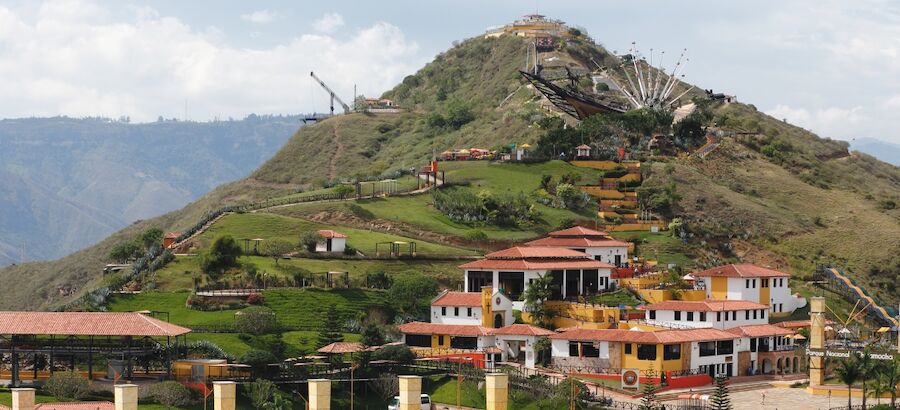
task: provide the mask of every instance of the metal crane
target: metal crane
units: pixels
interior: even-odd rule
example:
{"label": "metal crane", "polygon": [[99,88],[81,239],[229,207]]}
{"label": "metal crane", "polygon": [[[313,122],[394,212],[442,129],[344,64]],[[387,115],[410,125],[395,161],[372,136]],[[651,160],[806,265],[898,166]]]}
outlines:
{"label": "metal crane", "polygon": [[330,109],[331,115],[334,115],[334,103],[336,99],[340,103],[344,110],[344,114],[349,114],[351,110],[349,106],[337,96],[335,92],[331,89],[320,79],[311,71],[310,73],[311,77],[317,81],[321,86],[324,89],[330,94],[331,101],[330,102]]}

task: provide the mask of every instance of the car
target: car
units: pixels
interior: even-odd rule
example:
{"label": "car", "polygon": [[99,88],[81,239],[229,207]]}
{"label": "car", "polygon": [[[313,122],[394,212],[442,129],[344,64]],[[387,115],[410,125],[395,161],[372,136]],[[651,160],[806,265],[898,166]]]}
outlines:
{"label": "car", "polygon": [[[421,394],[421,405],[420,410],[432,410],[432,402],[430,396],[427,394]],[[399,396],[395,396],[391,401],[388,406],[388,410],[399,410],[400,406],[400,400]]]}

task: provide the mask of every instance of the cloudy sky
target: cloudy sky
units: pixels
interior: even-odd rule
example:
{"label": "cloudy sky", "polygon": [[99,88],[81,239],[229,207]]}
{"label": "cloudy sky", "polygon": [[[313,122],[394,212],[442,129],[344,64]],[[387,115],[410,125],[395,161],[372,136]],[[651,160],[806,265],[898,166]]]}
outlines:
{"label": "cloudy sky", "polygon": [[35,1],[0,0],[0,101],[0,117],[67,115],[129,116],[136,121],[153,121],[159,116],[184,118],[196,120],[245,116],[250,113],[291,113],[327,110],[327,98],[307,76],[312,70],[348,99],[355,83],[363,95],[378,95],[459,39],[481,34],[487,26],[501,25],[534,10],[586,28],[592,37],[611,50],[626,50],[633,40],[642,48],[677,52],[686,47],[691,60],[686,71],[688,81],[734,95],[764,111],[833,138],[875,137],[900,144],[900,44],[900,3],[874,0],[834,1],[757,0],[750,2],[695,1],[544,1],[480,0],[303,1],[59,0]]}

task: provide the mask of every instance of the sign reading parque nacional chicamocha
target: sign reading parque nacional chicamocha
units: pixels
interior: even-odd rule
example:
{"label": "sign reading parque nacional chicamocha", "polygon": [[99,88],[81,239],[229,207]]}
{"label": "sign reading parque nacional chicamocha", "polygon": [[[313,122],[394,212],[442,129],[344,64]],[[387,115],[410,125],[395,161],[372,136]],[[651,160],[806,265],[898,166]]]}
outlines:
{"label": "sign reading parque nacional chicamocha", "polygon": [[[861,357],[865,354],[860,350],[836,350],[822,349],[806,348],[806,355],[812,357],[822,357],[845,358],[849,358],[852,353],[854,353]],[[894,360],[894,355],[886,353],[869,353],[869,357],[876,360]]]}

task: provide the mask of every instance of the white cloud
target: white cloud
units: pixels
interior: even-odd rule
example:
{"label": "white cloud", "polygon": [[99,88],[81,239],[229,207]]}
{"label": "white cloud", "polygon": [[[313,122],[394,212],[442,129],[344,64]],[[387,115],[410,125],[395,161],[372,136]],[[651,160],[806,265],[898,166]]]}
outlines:
{"label": "white cloud", "polygon": [[240,16],[242,20],[257,24],[266,24],[271,22],[275,20],[278,16],[277,12],[265,9],[263,10],[259,10],[244,14]]}
{"label": "white cloud", "polygon": [[765,113],[777,119],[783,119],[794,125],[813,130],[827,137],[846,139],[850,137],[855,136],[860,127],[869,121],[864,108],[859,106],[849,108],[829,107],[813,110],[809,110],[805,108],[797,108],[780,104]]}
{"label": "white cloud", "polygon": [[38,14],[27,18],[0,5],[0,94],[15,97],[0,100],[0,113],[7,117],[68,115],[73,116],[129,116],[136,121],[153,121],[159,116],[181,117],[186,100],[191,118],[203,120],[215,117],[242,117],[250,113],[294,113],[327,110],[327,100],[319,87],[305,73],[315,71],[347,101],[351,98],[354,83],[361,84],[360,93],[377,95],[398,82],[422,63],[417,44],[406,39],[403,32],[391,24],[377,23],[362,29],[345,39],[338,39],[326,34],[304,34],[269,47],[251,48],[231,46],[220,31],[192,27],[177,18],[164,16],[147,9],[136,10],[131,21],[109,21],[110,13],[88,0],[46,1]]}
{"label": "white cloud", "polygon": [[342,15],[335,13],[326,13],[326,14],[315,20],[312,25],[314,30],[323,33],[333,33],[345,25],[345,23]]}

